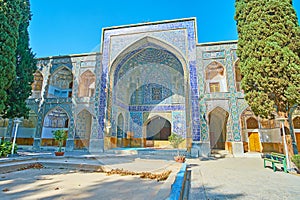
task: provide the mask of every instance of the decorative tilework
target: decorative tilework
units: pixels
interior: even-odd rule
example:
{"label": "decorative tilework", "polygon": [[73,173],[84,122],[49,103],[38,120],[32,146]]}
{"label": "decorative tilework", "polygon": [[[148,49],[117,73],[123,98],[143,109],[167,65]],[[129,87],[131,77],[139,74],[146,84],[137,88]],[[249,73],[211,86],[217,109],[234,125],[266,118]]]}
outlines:
{"label": "decorative tilework", "polygon": [[[130,70],[132,70],[137,66],[142,65],[146,65],[150,63],[158,63],[162,65],[166,65],[172,68],[176,71],[177,71],[183,75],[183,70],[180,61],[171,53],[154,44],[148,43],[146,44],[148,45],[144,45],[133,51],[130,54],[126,55],[118,65],[116,71],[115,70],[114,85],[116,85],[117,80],[121,79],[124,74]],[[152,47],[157,47],[155,48]]]}
{"label": "decorative tilework", "polygon": [[183,111],[179,112],[181,111],[176,111],[172,112],[172,124],[173,124],[172,128],[172,132],[177,133],[175,134],[181,135],[184,139],[186,136],[186,127],[185,112]]}
{"label": "decorative tilework", "polygon": [[134,45],[135,42],[142,39],[142,38],[149,37],[156,38],[174,46],[181,51],[183,55],[186,55],[186,30],[184,29],[173,29],[175,30],[167,29],[169,30],[155,32],[155,31],[144,32],[144,31],[139,32],[138,28],[134,30],[134,34],[130,34],[132,33],[130,29],[129,27],[126,32],[128,33],[126,34],[122,33],[121,35],[115,35],[111,37],[111,48],[115,51],[111,52],[110,61],[111,63],[117,57],[120,52],[130,45]]}
{"label": "decorative tilework", "polygon": [[[175,22],[156,24],[149,24],[142,26],[121,28],[115,29],[104,30],[103,45],[102,69],[101,86],[100,90],[99,115],[99,134],[103,134],[104,127],[105,109],[110,109],[105,107],[107,99],[106,94],[106,90],[108,82],[108,73],[110,65],[110,61],[111,37],[120,34],[128,34],[137,33],[143,31],[151,31],[153,32],[158,31],[162,31],[178,29],[185,29],[187,34],[187,47],[188,51],[186,60],[188,60],[188,68],[190,83],[190,90],[189,92],[191,97],[191,109],[193,118],[192,123],[192,130],[193,140],[198,141],[200,140],[200,126],[199,113],[199,107],[197,102],[199,97],[197,76],[196,59],[196,52],[195,19],[187,19],[189,20],[173,21]],[[187,109],[190,108],[188,105]]]}
{"label": "decorative tilework", "polygon": [[160,102],[164,101],[164,103],[171,103],[170,98],[169,100],[165,100],[168,98],[172,96],[173,94],[171,90],[161,85],[153,83],[149,83],[151,84],[146,84],[137,89],[131,96],[131,99],[130,104],[133,105],[140,105],[157,104],[162,103]]}
{"label": "decorative tilework", "polygon": [[223,51],[213,51],[211,52],[203,52],[203,56],[202,54],[203,59],[207,59],[218,58],[224,58],[225,56],[225,52]]}
{"label": "decorative tilework", "polygon": [[143,134],[142,132],[143,120],[143,116],[142,112],[130,112],[130,131],[134,133],[134,138],[142,138]]}
{"label": "decorative tilework", "polygon": [[[173,131],[179,133],[185,133],[186,129],[191,131],[193,141],[209,141],[207,124],[209,111],[215,106],[226,104],[225,108],[229,114],[227,125],[227,141],[241,141],[239,122],[239,116],[248,105],[244,99],[244,95],[240,92],[236,92],[233,63],[237,60],[236,50],[238,45],[233,42],[218,43],[205,45],[201,44],[196,46],[195,19],[183,19],[172,21],[105,29],[103,33],[102,53],[60,57],[54,57],[39,59],[37,65],[43,76],[42,98],[38,102],[28,101],[29,107],[38,113],[38,125],[36,135],[39,139],[42,127],[43,116],[57,105],[63,107],[70,116],[70,138],[73,138],[74,119],[80,110],[87,106],[93,114],[92,138],[103,139],[105,126],[104,122],[106,117],[112,128],[111,135],[117,136],[117,114],[123,112],[125,131],[133,131],[138,138],[142,137],[142,125],[152,112],[163,113],[169,113]],[[73,94],[72,98],[61,99],[57,98],[50,99],[44,98],[48,90],[48,77],[61,66],[71,69],[74,77]],[[214,60],[225,66],[228,92],[220,93],[205,93],[205,67]],[[87,99],[83,98],[77,98],[79,76],[88,69],[92,71],[96,76],[95,97]],[[129,73],[135,78],[130,81]],[[181,127],[180,122],[186,125]],[[112,77],[109,73],[114,73]]]}

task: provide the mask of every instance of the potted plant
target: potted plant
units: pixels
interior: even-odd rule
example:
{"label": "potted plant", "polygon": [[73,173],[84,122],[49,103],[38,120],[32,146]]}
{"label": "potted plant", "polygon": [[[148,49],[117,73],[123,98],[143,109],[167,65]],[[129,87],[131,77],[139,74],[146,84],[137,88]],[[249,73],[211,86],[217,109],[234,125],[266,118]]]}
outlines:
{"label": "potted plant", "polygon": [[185,156],[183,155],[179,155],[179,151],[177,156],[174,156],[174,159],[176,162],[183,163],[185,162]]}
{"label": "potted plant", "polygon": [[[184,138],[180,135],[173,133],[168,137],[168,139],[170,143],[173,147],[174,148],[178,148],[179,144],[183,142],[184,140]],[[185,161],[185,157],[184,155],[180,155],[178,150],[177,152],[177,156],[174,157],[174,160],[177,162],[184,163]]]}
{"label": "potted plant", "polygon": [[57,156],[63,156],[64,154],[64,152],[62,152],[62,147],[65,140],[66,142],[67,136],[67,132],[64,130],[59,129],[59,130],[54,131],[53,136],[56,142],[57,141],[58,143],[58,145],[59,147],[57,152],[55,152],[56,157]]}

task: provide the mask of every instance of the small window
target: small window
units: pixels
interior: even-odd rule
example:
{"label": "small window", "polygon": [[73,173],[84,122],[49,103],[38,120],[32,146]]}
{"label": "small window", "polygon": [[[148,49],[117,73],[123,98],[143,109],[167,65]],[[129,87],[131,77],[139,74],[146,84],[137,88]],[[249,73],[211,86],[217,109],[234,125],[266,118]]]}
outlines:
{"label": "small window", "polygon": [[54,91],[54,95],[57,96],[59,96],[60,92],[60,91],[55,89]]}
{"label": "small window", "polygon": [[220,83],[209,83],[210,91],[211,93],[216,92],[220,92]]}

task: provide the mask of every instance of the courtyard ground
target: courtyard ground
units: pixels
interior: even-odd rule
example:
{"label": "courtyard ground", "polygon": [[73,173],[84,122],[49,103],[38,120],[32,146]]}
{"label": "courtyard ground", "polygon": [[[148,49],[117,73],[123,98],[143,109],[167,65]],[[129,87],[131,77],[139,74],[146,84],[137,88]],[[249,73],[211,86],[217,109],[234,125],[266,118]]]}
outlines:
{"label": "courtyard ground", "polygon": [[[31,156],[27,155],[21,157],[0,159],[0,199],[18,199],[22,200],[43,199],[98,199],[102,200],[143,199],[157,199],[155,200],[165,199],[169,196],[171,185],[174,181],[175,177],[181,166],[182,165],[172,160],[164,159],[141,158],[134,155],[110,155],[106,154],[100,155],[93,155],[69,154],[68,156],[60,158],[54,157],[53,153],[49,155],[44,154]],[[108,176],[104,173],[83,171],[73,169],[93,169],[92,166],[98,166],[107,171],[114,169],[121,169],[136,172],[150,172],[155,174],[159,174],[170,169],[172,172],[166,181],[160,181],[148,179],[143,179],[138,176],[130,176],[112,175]],[[4,172],[11,169],[14,165],[19,164],[30,163],[31,162],[38,162],[43,164],[47,168],[37,169],[29,169],[18,171],[14,170],[8,173]]]}
{"label": "courtyard ground", "polygon": [[[172,157],[159,155],[148,155],[142,156],[109,154],[91,155],[87,153],[68,153],[66,157],[60,158],[53,157],[53,153],[41,153],[25,154],[20,157],[14,158],[0,158],[0,199],[106,199],[129,199],[138,200],[143,199],[147,200],[152,199],[159,200],[166,199],[171,190],[171,186],[175,179],[175,176],[181,165],[175,162]],[[275,172],[270,168],[263,168],[263,159],[259,158],[224,158],[220,159],[204,158],[196,159],[187,159],[188,169],[191,175],[188,199],[193,200],[207,199],[211,200],[218,199],[251,199],[255,200],[272,199],[278,200],[285,199],[300,200],[300,176],[279,171]],[[142,179],[136,176],[121,176],[117,175],[107,176],[103,173],[97,173],[85,172],[71,169],[64,169],[71,164],[73,164],[80,168],[85,165],[98,165],[104,167],[106,170],[120,168],[138,172],[145,171],[156,173],[171,169],[172,173],[166,181],[158,182],[154,180]],[[5,169],[10,169],[12,164],[36,161],[37,160],[48,164],[49,168],[43,169],[32,169],[5,173],[1,172],[1,167]]]}
{"label": "courtyard ground", "polygon": [[292,174],[285,173],[281,171],[273,172],[272,168],[263,168],[263,159],[259,158],[226,158],[224,159],[219,159],[215,160],[209,159],[190,159],[187,161],[190,165],[191,175],[191,183],[190,194],[189,196],[191,200],[207,199],[211,200],[220,199],[224,199],[269,200],[269,199],[276,200],[281,200],[285,199],[292,200],[296,200],[300,199],[300,176]]}

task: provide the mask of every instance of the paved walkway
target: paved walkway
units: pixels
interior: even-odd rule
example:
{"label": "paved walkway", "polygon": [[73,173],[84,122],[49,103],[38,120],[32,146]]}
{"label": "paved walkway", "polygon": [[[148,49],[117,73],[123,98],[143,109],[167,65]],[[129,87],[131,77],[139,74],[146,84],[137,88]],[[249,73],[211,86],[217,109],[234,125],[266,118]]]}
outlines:
{"label": "paved walkway", "polygon": [[217,199],[228,199],[267,200],[271,199],[276,200],[288,199],[291,200],[295,199],[296,200],[300,199],[300,176],[289,174],[279,171],[275,172],[270,168],[263,168],[263,159],[259,158],[224,158],[226,159],[210,160],[189,159],[186,161],[190,164],[191,176],[191,185],[189,199],[193,200],[206,199],[212,200]]}

